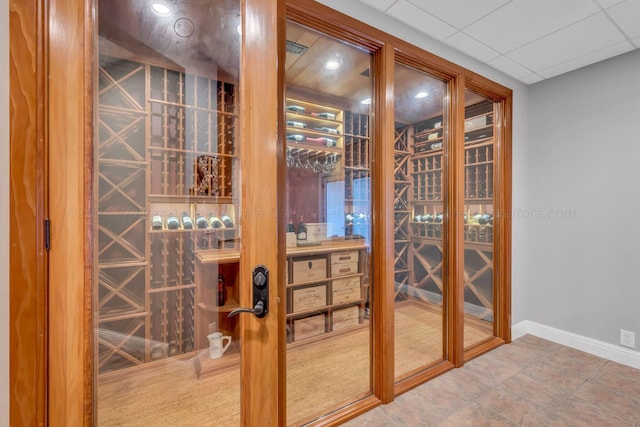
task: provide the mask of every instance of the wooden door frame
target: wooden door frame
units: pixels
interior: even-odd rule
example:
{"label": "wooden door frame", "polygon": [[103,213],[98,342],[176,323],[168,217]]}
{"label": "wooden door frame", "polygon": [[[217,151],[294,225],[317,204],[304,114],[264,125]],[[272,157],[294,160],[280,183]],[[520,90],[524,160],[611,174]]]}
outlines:
{"label": "wooden door frame", "polygon": [[10,340],[9,351],[10,368],[9,381],[9,417],[11,425],[47,425],[47,419],[47,305],[47,283],[48,257],[44,245],[44,220],[47,216],[46,127],[45,104],[47,91],[45,51],[44,45],[46,2],[39,0],[20,1],[10,0],[9,5],[10,41],[10,169],[9,173],[10,193],[9,222],[10,226],[9,283],[10,304],[9,319]]}
{"label": "wooden door frame", "polygon": [[[12,77],[35,67],[34,74],[24,73],[24,81],[12,78],[12,97],[25,96],[26,100],[16,104],[21,109],[11,110],[14,118],[24,109],[24,116],[32,120],[26,124],[12,120],[12,183],[36,184],[24,191],[12,211],[12,229],[23,230],[34,237],[12,234],[18,243],[31,242],[22,252],[37,253],[21,281],[29,286],[19,293],[18,278],[12,275],[12,300],[24,298],[23,308],[17,303],[12,304],[12,325],[25,327],[11,335],[12,360],[21,364],[29,373],[12,379],[12,419],[23,420],[37,408],[33,423],[29,418],[25,424],[92,425],[94,396],[92,322],[92,215],[93,172],[92,168],[93,112],[93,2],[89,0],[34,0],[28,7],[17,7],[24,2],[12,4],[12,28],[23,25],[24,39],[12,36],[11,52],[18,71]],[[277,346],[285,347],[277,326],[280,309],[277,292],[272,292],[270,299],[271,314],[265,319],[243,318],[243,370],[255,379],[259,373],[267,390],[260,390],[253,380],[249,386],[246,375],[243,381],[243,425],[257,425],[284,420],[284,403],[283,351],[275,351]],[[265,241],[277,241],[277,227],[273,216],[257,214],[270,205],[276,206],[277,162],[264,162],[265,157],[275,159],[278,136],[277,119],[280,109],[242,108],[241,125],[244,141],[254,140],[257,150],[247,150],[241,161],[243,170],[261,172],[252,179],[245,179],[243,185],[253,185],[262,190],[243,198],[243,213],[254,212],[243,219],[244,242],[257,241],[248,237],[257,232]],[[282,1],[244,0],[252,26],[244,29],[244,46],[259,51],[260,55],[243,55],[241,66],[246,70],[261,69],[262,73],[249,73],[241,91],[242,105],[276,104],[279,97],[277,48],[279,36],[272,33],[282,11]],[[248,244],[242,244],[241,277],[249,277],[252,266],[258,263],[269,265],[272,283],[279,283],[277,253],[266,247],[256,249]],[[43,247],[42,219],[46,218],[44,199],[49,191],[53,196],[49,209],[52,240],[46,282],[47,260]],[[19,320],[18,307],[30,310],[30,328]],[[11,258],[12,273],[20,267],[27,256]],[[37,158],[22,162],[19,156],[34,151]],[[269,346],[262,345],[265,325],[270,332]],[[38,203],[34,208],[28,197],[37,194]],[[13,345],[26,338],[33,340],[20,347]],[[241,303],[250,305],[250,295],[244,294]],[[47,152],[52,175],[47,181]],[[35,175],[33,180],[24,180],[24,172]],[[34,209],[27,214],[18,210],[27,206]],[[22,144],[22,129],[30,139]],[[20,388],[35,388],[24,394]],[[266,179],[274,184],[264,188]]]}
{"label": "wooden door frame", "polygon": [[[91,172],[84,167],[93,157],[82,141],[92,138],[92,132],[84,125],[92,120],[92,57],[92,0],[10,0],[11,128],[10,157],[10,243],[12,248],[10,256],[10,403],[12,424],[44,425],[49,424],[90,425],[93,417],[92,344],[91,317],[91,240],[87,238],[91,229]],[[393,120],[384,113],[393,100],[387,88],[395,50],[408,52],[432,69],[443,69],[457,76],[475,90],[499,97],[503,121],[500,125],[503,138],[498,149],[498,180],[502,196],[496,198],[496,221],[503,224],[496,233],[496,260],[498,292],[496,330],[499,339],[457,359],[472,357],[510,339],[511,257],[510,253],[511,161],[511,90],[407,43],[310,0],[286,0],[287,8],[308,12],[315,22],[331,22],[332,27],[366,43],[385,45],[376,67],[384,78],[376,84],[376,93],[380,103],[375,106],[376,139],[392,136]],[[278,59],[274,51],[284,38],[284,0],[244,0],[276,18],[266,20],[258,13],[253,17],[265,32],[265,39],[250,41],[271,50],[258,60],[271,61],[269,72],[276,76],[272,81],[263,74],[250,84],[267,92],[246,93],[244,103],[264,101],[263,96],[274,97],[279,108],[265,120],[254,109],[252,118],[263,128],[251,128],[243,135],[266,135],[275,142],[265,145],[265,155],[277,157],[283,163],[284,151],[276,142],[283,133],[271,120],[282,112],[283,73],[277,71],[284,61],[283,51]],[[387,402],[410,387],[393,390],[393,352],[383,351],[384,343],[392,338],[393,301],[387,297],[374,300],[374,398],[351,407],[345,414],[327,418],[326,422],[348,419],[382,402]],[[393,196],[381,172],[393,170],[379,151],[375,157],[379,174],[372,186],[381,190],[373,205],[380,213],[373,236],[380,244],[374,252],[373,277],[382,284],[388,282],[393,270],[383,267],[389,256],[387,229],[393,229],[383,207],[392,205]],[[279,396],[280,405],[266,404],[262,409],[281,425],[285,415],[284,359],[268,358],[276,379],[272,395]],[[244,247],[247,262],[241,267],[244,278],[254,262],[269,263],[275,273],[284,261],[264,256]],[[278,292],[272,292],[272,321],[285,312],[278,309],[278,294],[284,295],[278,274],[271,278],[278,285]],[[44,219],[52,219],[52,251],[50,255],[44,250]],[[257,218],[244,225],[264,234],[264,219]],[[284,323],[281,319],[277,352],[284,355]],[[243,164],[244,168],[263,167],[260,156],[255,156]],[[283,189],[283,174],[269,170],[264,171]],[[246,423],[264,421],[264,412],[247,414]],[[247,339],[254,335],[259,322],[248,318]],[[270,222],[284,228],[285,219],[274,213]],[[57,195],[50,206],[47,199],[49,189]],[[284,253],[284,242],[278,237],[278,253]],[[249,370],[266,369],[261,364],[245,366]],[[47,167],[49,163],[57,167],[50,178]],[[277,36],[267,32],[279,23]],[[259,59],[244,58],[246,66]],[[278,192],[279,206],[283,205],[283,195]],[[279,83],[261,88],[265,81]],[[258,396],[252,395],[243,405],[247,405]]]}

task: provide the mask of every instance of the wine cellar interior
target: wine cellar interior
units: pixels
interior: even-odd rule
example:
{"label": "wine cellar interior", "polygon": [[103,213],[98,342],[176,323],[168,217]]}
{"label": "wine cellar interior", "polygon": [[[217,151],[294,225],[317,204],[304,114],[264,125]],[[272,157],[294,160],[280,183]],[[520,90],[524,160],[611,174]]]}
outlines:
{"label": "wine cellar interior", "polygon": [[[211,323],[234,332],[237,321],[222,315],[238,307],[237,264],[239,257],[239,232],[236,223],[238,201],[232,185],[236,171],[237,106],[235,84],[122,58],[100,57],[99,140],[97,153],[99,230],[97,315],[98,321],[98,363],[100,374],[206,348]],[[357,327],[368,318],[369,281],[367,259],[370,229],[370,137],[369,114],[340,109],[340,105],[286,98],[286,140],[289,192],[287,211],[295,233],[302,224],[323,227],[321,241],[333,236],[351,244],[320,249],[310,246],[290,250],[287,257],[288,343],[342,329],[333,318],[347,316],[343,323]],[[397,123],[395,134],[395,292],[397,301],[412,300],[439,305],[442,301],[443,152],[446,124],[442,114],[412,123]],[[484,99],[465,107],[465,300],[475,317],[491,322],[493,312],[493,103]],[[337,182],[344,186],[339,220],[327,220],[327,209],[320,206],[317,191]],[[350,253],[356,251],[355,265],[345,277],[331,273],[332,259],[340,253]],[[324,269],[317,278],[296,279],[295,264],[319,259]],[[297,310],[293,303],[296,295],[319,298],[320,304]],[[229,298],[218,306],[216,287],[220,278]],[[340,292],[353,293],[344,300],[335,299]],[[347,290],[334,289],[338,284]]]}
{"label": "wine cellar interior", "polygon": [[[119,6],[100,18],[101,34],[98,46],[94,174],[97,245],[94,252],[95,372],[104,390],[114,390],[118,383],[156,375],[172,377],[182,365],[184,388],[203,386],[211,393],[220,380],[240,373],[242,348],[239,311],[258,307],[241,307],[247,287],[241,275],[243,249],[256,243],[243,238],[243,178],[252,171],[242,170],[246,154],[242,136],[238,55],[208,47],[195,58],[189,58],[189,49],[205,49],[173,28],[180,41],[175,46],[152,35],[168,29],[159,21],[145,21],[132,40],[118,19],[119,7],[135,14],[137,5],[118,0]],[[277,215],[287,226],[278,237],[285,241],[278,275],[284,283],[271,283],[269,289],[281,292],[285,338],[288,419],[303,423],[370,392],[372,380],[371,355],[376,296],[372,270],[375,213],[372,209],[376,144],[388,144],[394,148],[394,204],[385,209],[394,216],[394,260],[386,268],[393,268],[395,327],[395,377],[398,382],[435,363],[445,362],[443,304],[447,294],[443,275],[446,175],[450,120],[445,113],[448,83],[427,73],[396,63],[395,138],[390,141],[374,140],[374,56],[370,52],[294,22],[287,22],[280,137],[283,197]],[[465,103],[464,180],[464,258],[465,347],[493,336],[493,227],[495,103],[467,89]],[[202,30],[215,32],[240,51],[238,31],[202,26]],[[197,9],[203,13],[235,15],[235,9]],[[108,409],[103,416],[121,420],[125,415]],[[231,414],[240,405],[235,401],[224,408]],[[467,319],[472,319],[475,330],[467,329]],[[110,408],[108,396],[100,405]]]}

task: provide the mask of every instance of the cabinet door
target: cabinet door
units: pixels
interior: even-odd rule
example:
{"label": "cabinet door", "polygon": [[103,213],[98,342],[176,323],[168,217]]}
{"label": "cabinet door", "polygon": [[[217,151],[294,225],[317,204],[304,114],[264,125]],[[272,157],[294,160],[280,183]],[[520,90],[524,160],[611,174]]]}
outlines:
{"label": "cabinet door", "polygon": [[[70,273],[64,276],[54,267],[51,278],[51,293],[62,302],[51,307],[51,322],[77,325],[60,329],[51,345],[51,390],[61,392],[52,399],[50,422],[62,425],[241,425],[281,424],[279,398],[283,374],[279,369],[277,287],[279,270],[274,245],[246,244],[250,242],[277,242],[276,222],[271,215],[251,214],[276,211],[276,165],[278,85],[264,85],[263,80],[277,82],[277,41],[275,27],[278,11],[276,2],[261,0],[214,0],[206,2],[141,2],[118,0],[97,2],[51,1],[51,50],[60,54],[51,62],[51,133],[66,136],[64,150],[93,153],[93,157],[53,156],[51,198],[53,211],[84,211],[89,224],[84,238],[60,243],[51,256],[58,261],[61,254],[83,252],[87,267],[77,258],[67,260]],[[273,292],[265,297],[266,316],[229,316],[234,309],[252,306],[252,271],[257,264],[265,266]],[[82,54],[61,46],[71,37],[85,37],[84,61],[78,59]],[[77,192],[87,199],[63,197],[83,184],[80,164],[93,188]],[[82,92],[82,80],[71,82],[66,76],[92,76],[91,95]],[[59,237],[71,226],[62,214],[52,219]],[[95,6],[95,20],[76,21],[85,7]],[[87,119],[87,123],[70,123],[68,111]],[[87,278],[86,298],[79,291],[83,272]],[[256,20],[271,22],[268,26],[245,25]],[[61,95],[76,83],[80,89]],[[80,387],[72,387],[70,381],[79,381]],[[78,112],[90,107],[93,114]]]}

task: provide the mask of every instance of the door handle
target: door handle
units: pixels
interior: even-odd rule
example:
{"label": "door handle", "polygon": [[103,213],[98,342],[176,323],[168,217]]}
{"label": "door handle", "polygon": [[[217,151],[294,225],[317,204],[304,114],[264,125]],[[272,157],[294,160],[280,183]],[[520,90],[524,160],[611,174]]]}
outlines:
{"label": "door handle", "polygon": [[226,317],[230,318],[241,313],[253,313],[258,318],[264,318],[268,313],[269,289],[269,272],[265,265],[258,265],[253,269],[252,274],[253,308],[241,307],[232,310]]}

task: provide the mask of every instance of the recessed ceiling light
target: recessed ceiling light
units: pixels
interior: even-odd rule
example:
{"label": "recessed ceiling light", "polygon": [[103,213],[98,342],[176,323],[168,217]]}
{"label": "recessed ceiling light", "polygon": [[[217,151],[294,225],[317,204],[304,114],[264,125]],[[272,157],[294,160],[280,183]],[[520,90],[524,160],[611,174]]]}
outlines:
{"label": "recessed ceiling light", "polygon": [[332,59],[330,60],[328,60],[325,64],[325,68],[329,70],[337,70],[340,66],[340,64],[338,60]]}
{"label": "recessed ceiling light", "polygon": [[154,2],[151,4],[151,8],[153,12],[160,16],[166,17],[171,15],[171,10],[169,6],[166,3],[162,2]]}
{"label": "recessed ceiling light", "polygon": [[424,91],[421,91],[415,95],[415,98],[420,99],[420,98],[424,98],[428,96],[428,93]]}
{"label": "recessed ceiling light", "polygon": [[360,103],[364,105],[370,105],[372,101],[371,98],[367,98],[367,99],[362,100]]}
{"label": "recessed ceiling light", "polygon": [[242,35],[242,25],[240,22],[237,26],[237,30],[238,34]]}

